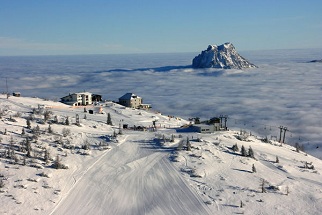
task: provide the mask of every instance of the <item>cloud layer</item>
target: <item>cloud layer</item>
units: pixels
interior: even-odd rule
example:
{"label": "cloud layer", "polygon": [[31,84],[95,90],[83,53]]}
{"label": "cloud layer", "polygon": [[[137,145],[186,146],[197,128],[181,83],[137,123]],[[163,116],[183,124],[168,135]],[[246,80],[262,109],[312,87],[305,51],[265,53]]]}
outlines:
{"label": "cloud layer", "polygon": [[[321,59],[322,50],[289,50],[245,52],[244,56],[253,63],[260,67],[256,69],[243,70],[222,70],[214,69],[196,70],[189,68],[192,59],[197,53],[175,54],[129,55],[54,56],[50,57],[0,57],[1,78],[8,77],[10,91],[21,91],[24,96],[36,96],[57,99],[70,92],[75,92],[84,90],[102,94],[105,99],[116,100],[126,92],[133,92],[143,97],[145,103],[151,103],[154,108],[168,115],[175,115],[187,118],[197,116],[205,119],[222,114],[229,116],[228,126],[250,130],[262,136],[279,136],[279,125],[287,126],[289,130],[286,136],[286,140],[291,143],[299,142],[306,145],[307,150],[316,155],[321,154],[322,142],[322,64],[305,62],[315,59]],[[5,92],[5,85],[3,80],[0,84],[0,90]]]}

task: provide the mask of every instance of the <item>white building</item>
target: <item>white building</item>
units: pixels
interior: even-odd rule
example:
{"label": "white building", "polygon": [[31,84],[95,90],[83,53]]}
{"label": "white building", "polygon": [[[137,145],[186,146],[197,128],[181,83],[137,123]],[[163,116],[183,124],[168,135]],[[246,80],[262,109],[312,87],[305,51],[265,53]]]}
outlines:
{"label": "white building", "polygon": [[76,106],[80,106],[91,105],[93,103],[92,100],[92,93],[86,92],[82,92],[80,93],[76,93],[70,94],[67,96],[61,98],[61,102],[62,102],[69,105]]}

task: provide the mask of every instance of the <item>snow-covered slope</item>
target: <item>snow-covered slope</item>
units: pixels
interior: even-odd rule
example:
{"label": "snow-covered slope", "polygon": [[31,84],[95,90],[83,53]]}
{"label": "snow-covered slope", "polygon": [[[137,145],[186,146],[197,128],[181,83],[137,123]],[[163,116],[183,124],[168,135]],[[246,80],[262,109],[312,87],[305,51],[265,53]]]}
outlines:
{"label": "snow-covered slope", "polygon": [[256,66],[248,61],[240,55],[237,52],[235,48],[232,43],[226,43],[218,46],[214,45],[209,45],[207,49],[203,51],[197,56],[193,59],[192,63],[192,67],[195,68],[215,68],[232,69],[255,68],[256,68]]}
{"label": "snow-covered slope", "polygon": [[[186,120],[153,112],[126,108],[110,102],[103,103],[104,114],[89,114],[84,112],[84,108],[75,108],[59,103],[35,98],[15,97],[7,98],[1,94],[0,145],[0,214],[243,214],[319,214],[322,209],[322,161],[287,145],[282,145],[274,141],[264,142],[244,131],[223,131],[210,134],[188,133],[178,127],[188,124]],[[247,150],[251,147],[254,152],[254,158],[241,156],[240,150],[243,145]],[[107,113],[111,115],[113,125],[106,125]],[[62,165],[69,167],[56,169],[57,157]],[[50,111],[50,116],[46,122],[43,121],[45,111]],[[130,129],[121,129],[119,136],[119,125],[127,124]],[[30,139],[31,152],[29,157],[26,141]],[[27,128],[26,119],[31,117],[31,129]],[[157,130],[151,129],[152,123],[157,119]],[[96,110],[96,106],[86,106],[87,110]],[[231,149],[235,143],[239,148],[238,152]],[[77,114],[80,120],[79,126],[75,124]],[[191,145],[191,151],[187,150],[187,139]],[[135,125],[146,129],[131,129]],[[256,172],[252,171],[252,164],[256,168]],[[70,125],[66,125],[67,116]]]}

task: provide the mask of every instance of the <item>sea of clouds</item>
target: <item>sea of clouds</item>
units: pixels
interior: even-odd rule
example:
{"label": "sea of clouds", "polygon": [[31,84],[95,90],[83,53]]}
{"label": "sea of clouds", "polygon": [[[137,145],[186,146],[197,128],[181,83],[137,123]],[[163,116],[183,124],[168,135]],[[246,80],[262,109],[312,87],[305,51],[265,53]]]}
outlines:
{"label": "sea of clouds", "polygon": [[265,137],[279,139],[279,126],[286,126],[289,130],[286,134],[286,142],[293,144],[297,142],[304,145],[308,152],[322,159],[322,63],[307,63],[308,61],[322,58],[322,49],[309,49],[307,50],[289,50],[255,51],[241,52],[240,54],[259,67],[255,69],[239,70],[204,69],[194,69],[190,67],[192,59],[199,53],[110,55],[56,56],[8,57],[0,57],[0,92],[6,92],[5,80],[7,77],[9,92],[19,91],[23,96],[38,97],[57,100],[69,93],[87,91],[103,95],[103,99],[116,100],[128,91],[143,97],[145,103],[150,103],[154,109],[168,115],[173,115],[186,118],[195,117],[206,119],[221,115],[228,115],[228,127],[244,129]]}

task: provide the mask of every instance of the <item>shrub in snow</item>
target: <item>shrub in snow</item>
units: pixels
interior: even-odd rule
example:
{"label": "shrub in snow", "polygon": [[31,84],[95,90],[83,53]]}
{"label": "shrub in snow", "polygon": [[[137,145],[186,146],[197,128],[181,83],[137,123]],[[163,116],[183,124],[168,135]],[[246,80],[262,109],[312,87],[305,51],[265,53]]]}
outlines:
{"label": "shrub in snow", "polygon": [[255,173],[257,172],[254,164],[252,166],[252,172]]}
{"label": "shrub in snow", "polygon": [[57,155],[55,160],[53,164],[53,168],[58,169],[68,169],[68,166],[65,165],[61,163],[61,159],[60,159],[59,155]]}
{"label": "shrub in snow", "polygon": [[31,162],[30,167],[33,167],[39,169],[44,169],[44,168],[41,164],[37,163],[32,163]]}
{"label": "shrub in snow", "polygon": [[300,145],[299,143],[295,143],[296,152],[297,152],[303,151],[304,153],[304,145]]}
{"label": "shrub in snow", "polygon": [[28,177],[27,181],[34,182],[38,182],[37,179],[29,178]]}
{"label": "shrub in snow", "polygon": [[62,131],[62,135],[65,137],[69,136],[71,134],[71,130],[67,128],[63,128]]}
{"label": "shrub in snow", "polygon": [[40,134],[40,128],[38,124],[37,126],[32,129],[32,133],[37,136],[41,135]]}
{"label": "shrub in snow", "polygon": [[17,120],[13,118],[12,118],[11,114],[8,120],[9,121],[13,122],[17,122]]}
{"label": "shrub in snow", "polygon": [[50,175],[44,172],[40,172],[42,173],[39,173],[39,176],[43,177],[50,178]]}
{"label": "shrub in snow", "polygon": [[0,188],[4,188],[5,185],[3,179],[0,179]]}
{"label": "shrub in snow", "polygon": [[22,115],[22,113],[20,112],[16,112],[14,115],[14,117],[16,117],[20,118]]}
{"label": "shrub in snow", "polygon": [[91,151],[85,150],[83,150],[79,153],[82,155],[91,155]]}
{"label": "shrub in snow", "polygon": [[85,150],[89,150],[90,149],[90,145],[88,141],[89,140],[85,140],[82,146],[80,147]]}

